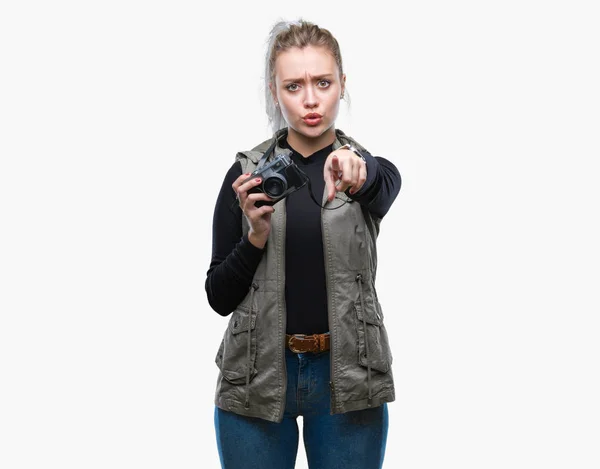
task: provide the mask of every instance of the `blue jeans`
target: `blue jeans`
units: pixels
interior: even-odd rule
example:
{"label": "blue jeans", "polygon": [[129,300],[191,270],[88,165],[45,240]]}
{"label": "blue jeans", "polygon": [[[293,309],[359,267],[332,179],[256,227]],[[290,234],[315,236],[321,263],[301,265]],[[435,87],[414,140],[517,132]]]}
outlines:
{"label": "blue jeans", "polygon": [[243,416],[215,407],[214,420],[218,450],[222,469],[294,469],[299,441],[298,415],[303,415],[303,436],[309,467],[313,469],[380,469],[383,463],[388,429],[388,415],[387,404],[372,408],[340,414],[330,415],[330,351],[315,353],[295,353],[286,348],[287,380],[287,390],[285,412],[281,423],[270,422],[259,418]]}

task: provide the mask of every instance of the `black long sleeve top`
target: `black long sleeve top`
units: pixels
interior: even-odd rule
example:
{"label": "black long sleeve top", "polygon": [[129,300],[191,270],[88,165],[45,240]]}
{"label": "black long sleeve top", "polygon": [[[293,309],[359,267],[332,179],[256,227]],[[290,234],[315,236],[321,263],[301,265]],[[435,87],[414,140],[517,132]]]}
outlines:
{"label": "black long sleeve top", "polygon": [[[304,187],[288,195],[281,203],[286,203],[286,227],[285,272],[286,278],[285,295],[287,314],[286,333],[291,334],[310,334],[328,332],[327,296],[321,224],[321,209],[310,197],[308,185]],[[231,185],[242,174],[241,163],[235,162],[226,174],[214,208],[212,242],[212,257],[205,284],[208,301],[212,308],[223,317],[232,312],[247,294],[264,250],[254,246],[242,232],[242,210],[234,203],[235,195]],[[387,213],[400,190],[401,178],[395,164],[382,157],[375,157],[365,151],[361,151],[366,160],[367,178],[362,188],[353,195],[346,191],[348,196],[368,209],[375,217],[382,218]],[[334,145],[329,145],[307,157],[303,157],[285,142],[284,146],[292,151],[291,158],[309,178],[316,200],[321,202],[325,186],[323,175],[324,164]]]}

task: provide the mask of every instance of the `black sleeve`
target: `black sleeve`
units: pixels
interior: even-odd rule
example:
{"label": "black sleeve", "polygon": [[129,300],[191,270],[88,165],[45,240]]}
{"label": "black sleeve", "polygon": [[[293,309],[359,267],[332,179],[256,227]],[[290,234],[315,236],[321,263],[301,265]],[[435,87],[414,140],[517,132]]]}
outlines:
{"label": "black sleeve", "polygon": [[352,199],[367,207],[370,213],[382,219],[390,208],[399,193],[401,185],[401,177],[399,171],[393,163],[382,157],[375,157],[365,151],[359,152],[365,157],[367,169],[367,179],[359,191],[354,194],[346,193]]}
{"label": "black sleeve", "polygon": [[262,257],[264,250],[256,247],[248,240],[247,235],[242,236],[242,212],[235,200],[235,194],[232,188],[232,183],[242,174],[240,162],[236,162],[229,170],[224,180],[216,202],[213,218],[212,241],[212,257],[205,284],[205,288],[209,304],[218,313],[223,316],[230,314],[244,298],[248,292],[254,275]]}

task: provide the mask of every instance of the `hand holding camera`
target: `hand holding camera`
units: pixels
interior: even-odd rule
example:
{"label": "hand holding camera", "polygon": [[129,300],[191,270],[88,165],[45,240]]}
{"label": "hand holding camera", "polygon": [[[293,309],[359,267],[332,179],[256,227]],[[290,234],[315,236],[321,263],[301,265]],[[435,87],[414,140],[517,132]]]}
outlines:
{"label": "hand holding camera", "polygon": [[270,163],[258,167],[253,173],[240,176],[233,184],[233,188],[237,195],[240,206],[250,225],[250,230],[248,234],[249,239],[255,246],[263,248],[267,241],[271,226],[271,215],[274,211],[273,205],[291,193],[301,188],[306,183],[306,179],[289,157],[289,150],[274,158]]}
{"label": "hand holding camera", "polygon": [[235,180],[232,186],[237,196],[239,205],[250,226],[248,234],[248,238],[253,245],[261,249],[265,247],[271,228],[271,215],[274,211],[273,205],[256,206],[257,202],[268,202],[270,199],[266,194],[258,192],[248,193],[253,188],[263,183],[262,178],[258,177],[249,178],[250,174],[243,174]]}

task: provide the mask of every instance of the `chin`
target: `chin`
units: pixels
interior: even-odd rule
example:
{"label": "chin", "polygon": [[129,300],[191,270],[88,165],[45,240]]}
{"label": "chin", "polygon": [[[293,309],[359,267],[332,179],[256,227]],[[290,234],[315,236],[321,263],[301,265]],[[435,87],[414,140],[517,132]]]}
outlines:
{"label": "chin", "polygon": [[309,138],[317,138],[321,136],[324,132],[324,129],[313,128],[312,129],[308,129],[305,131],[301,132],[302,135]]}
{"label": "chin", "polygon": [[317,126],[313,127],[308,126],[302,122],[294,130],[298,133],[305,137],[310,138],[317,138],[321,136],[329,130],[332,126],[331,124],[327,123],[324,124],[322,123]]}

